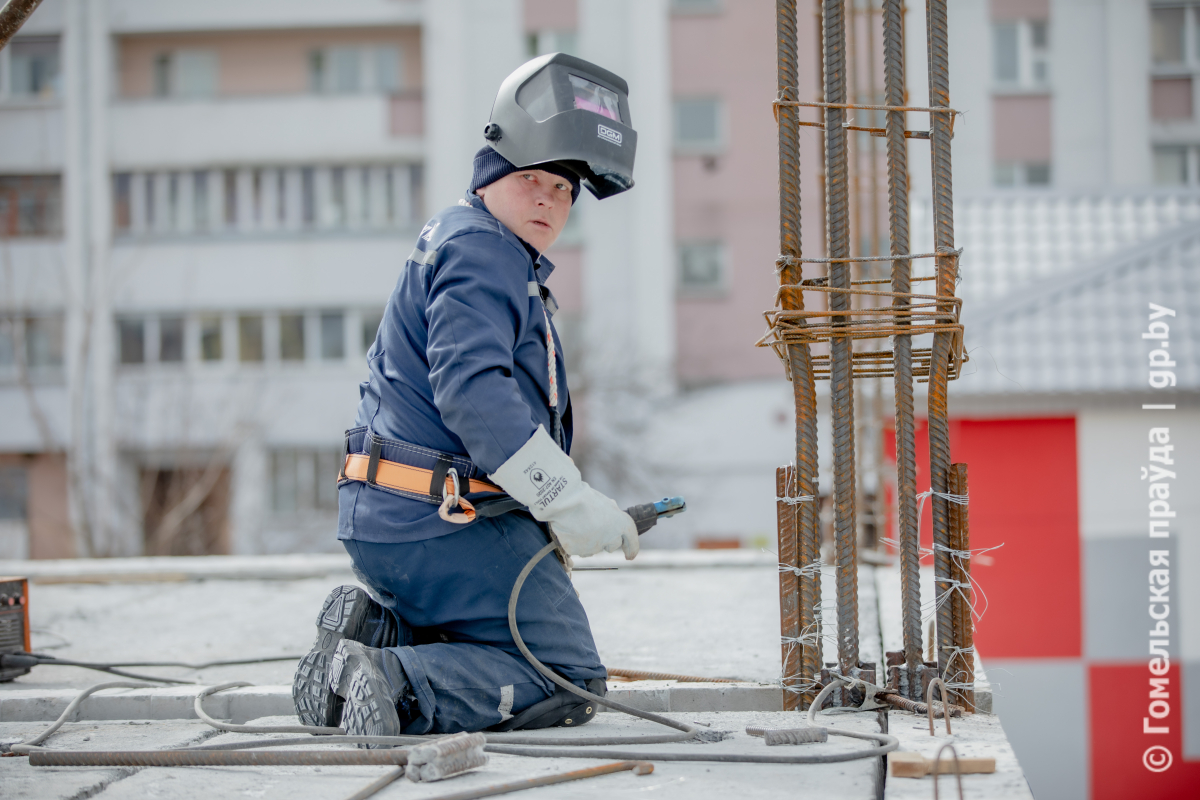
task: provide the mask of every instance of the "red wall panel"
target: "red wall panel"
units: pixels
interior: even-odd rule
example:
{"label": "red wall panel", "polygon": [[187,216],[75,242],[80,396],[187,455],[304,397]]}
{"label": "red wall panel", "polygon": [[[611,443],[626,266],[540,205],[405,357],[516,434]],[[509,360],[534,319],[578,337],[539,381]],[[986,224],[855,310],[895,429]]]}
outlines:
{"label": "red wall panel", "polygon": [[[950,429],[952,460],[969,464],[971,546],[973,550],[1004,545],[972,564],[979,589],[976,608],[985,614],[977,624],[976,639],[982,658],[1080,658],[1082,649],[1081,579],[1075,425],[1074,417],[1045,419],[951,420]],[[930,488],[927,425],[919,420],[916,438],[918,492]],[[932,547],[931,503],[925,502],[921,522],[922,547]]]}
{"label": "red wall panel", "polygon": [[[1152,798],[1156,800],[1193,800],[1200,795],[1200,763],[1182,761],[1183,700],[1180,669],[1173,665],[1167,675],[1170,712],[1163,720],[1151,719],[1151,725],[1169,727],[1168,734],[1143,734],[1143,720],[1148,717],[1150,675],[1146,663],[1132,665],[1090,665],[1089,670],[1091,745],[1091,783],[1093,800],[1128,800],[1132,798]],[[1165,771],[1156,773],[1147,768],[1143,761],[1161,757],[1161,753],[1146,755],[1151,747],[1166,749],[1171,755],[1170,765]]]}

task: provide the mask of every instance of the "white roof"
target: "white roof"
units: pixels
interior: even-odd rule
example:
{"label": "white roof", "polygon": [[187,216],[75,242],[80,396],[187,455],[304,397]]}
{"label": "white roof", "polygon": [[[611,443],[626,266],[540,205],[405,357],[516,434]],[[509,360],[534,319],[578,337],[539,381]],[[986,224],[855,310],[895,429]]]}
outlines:
{"label": "white roof", "polygon": [[[1200,192],[1089,195],[1015,194],[961,199],[955,205],[956,246],[962,247],[959,293],[964,299],[963,318],[971,361],[951,391],[956,394],[1086,393],[1147,390],[1147,353],[1153,348],[1140,335],[1147,327],[1150,302],[1174,309],[1169,340],[1179,389],[1200,390],[1200,207]],[[930,204],[913,200],[913,252],[932,251]]]}

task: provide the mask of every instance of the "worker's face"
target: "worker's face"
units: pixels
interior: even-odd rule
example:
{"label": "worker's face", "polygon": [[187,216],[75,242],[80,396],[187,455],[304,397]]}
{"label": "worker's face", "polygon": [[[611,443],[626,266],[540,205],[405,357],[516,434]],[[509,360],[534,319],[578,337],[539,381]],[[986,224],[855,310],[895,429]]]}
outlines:
{"label": "worker's face", "polygon": [[559,236],[568,218],[572,202],[572,184],[564,178],[542,170],[530,169],[516,172],[477,190],[489,212],[514,233],[538,251],[545,252]]}

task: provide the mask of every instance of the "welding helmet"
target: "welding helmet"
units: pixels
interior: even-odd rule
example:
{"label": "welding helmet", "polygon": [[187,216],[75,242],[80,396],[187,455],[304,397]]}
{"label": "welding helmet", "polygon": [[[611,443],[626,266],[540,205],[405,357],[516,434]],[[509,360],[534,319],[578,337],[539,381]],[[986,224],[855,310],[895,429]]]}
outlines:
{"label": "welding helmet", "polygon": [[499,89],[484,136],[492,148],[518,168],[528,168],[554,161],[577,173],[583,185],[599,200],[632,188],[637,133],[631,128],[627,83],[618,76],[594,64],[560,52],[531,59],[508,76]]}

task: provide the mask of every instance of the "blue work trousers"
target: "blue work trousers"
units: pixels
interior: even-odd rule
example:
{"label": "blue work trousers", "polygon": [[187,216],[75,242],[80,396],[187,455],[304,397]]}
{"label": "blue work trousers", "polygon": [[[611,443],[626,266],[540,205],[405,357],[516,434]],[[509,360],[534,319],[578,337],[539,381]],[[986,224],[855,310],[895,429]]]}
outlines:
{"label": "blue work trousers", "polygon": [[[343,540],[359,578],[400,621],[399,646],[390,648],[399,658],[417,699],[419,714],[403,722],[405,734],[447,733],[483,730],[500,723],[554,693],[555,685],[535,670],[519,652],[508,628],[507,608],[511,590],[523,566],[549,541],[543,527],[525,512],[511,512],[495,518],[482,519],[452,534],[406,543],[383,543]],[[525,581],[516,611],[520,635],[533,654],[551,669],[583,688],[588,679],[607,677],[592,636],[585,611],[564,568],[551,553],[542,560]]]}

